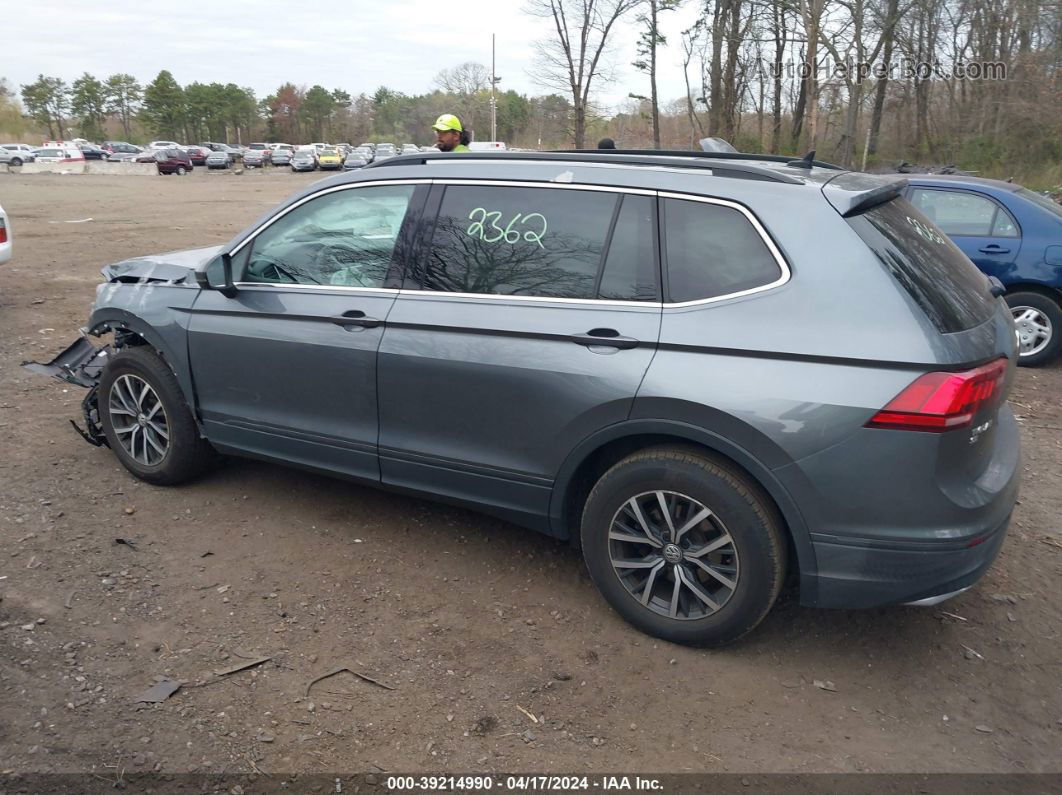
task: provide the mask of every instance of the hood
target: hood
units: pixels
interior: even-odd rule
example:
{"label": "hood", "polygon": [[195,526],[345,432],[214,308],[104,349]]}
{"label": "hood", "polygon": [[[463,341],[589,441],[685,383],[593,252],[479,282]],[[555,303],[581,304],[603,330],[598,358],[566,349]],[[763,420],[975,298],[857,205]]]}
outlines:
{"label": "hood", "polygon": [[223,246],[215,246],[184,250],[140,257],[105,266],[100,272],[109,283],[141,283],[194,284],[194,272],[217,256],[222,251]]}

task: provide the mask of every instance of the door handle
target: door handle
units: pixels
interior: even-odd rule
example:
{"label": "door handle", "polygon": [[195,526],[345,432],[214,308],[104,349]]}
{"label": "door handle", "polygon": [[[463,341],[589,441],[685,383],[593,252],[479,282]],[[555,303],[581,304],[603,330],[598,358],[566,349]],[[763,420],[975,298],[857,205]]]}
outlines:
{"label": "door handle", "polygon": [[616,330],[607,328],[596,328],[582,334],[574,334],[569,336],[570,341],[583,346],[604,346],[622,349],[634,349],[640,344],[637,339],[620,335]]}
{"label": "door handle", "polygon": [[980,253],[993,254],[1005,254],[1010,252],[1010,248],[1004,248],[996,244],[990,244],[979,249]]}
{"label": "door handle", "polygon": [[329,321],[341,326],[356,326],[366,328],[374,328],[380,326],[382,321],[375,318],[366,317],[364,312],[360,310],[349,310],[340,315],[331,317]]}

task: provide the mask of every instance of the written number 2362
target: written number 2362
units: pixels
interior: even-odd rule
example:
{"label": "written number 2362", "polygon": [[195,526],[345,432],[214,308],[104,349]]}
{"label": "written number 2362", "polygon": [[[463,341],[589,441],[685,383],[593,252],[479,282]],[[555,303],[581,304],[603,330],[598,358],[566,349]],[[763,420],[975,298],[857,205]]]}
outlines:
{"label": "written number 2362", "polygon": [[[529,242],[533,242],[543,248],[542,240],[547,230],[547,222],[543,215],[536,213],[525,214],[517,213],[504,228],[500,224],[502,213],[475,207],[469,214],[468,218],[473,221],[466,231],[468,235],[488,243],[506,242],[513,245],[522,239]],[[489,226],[484,226],[489,221]]]}

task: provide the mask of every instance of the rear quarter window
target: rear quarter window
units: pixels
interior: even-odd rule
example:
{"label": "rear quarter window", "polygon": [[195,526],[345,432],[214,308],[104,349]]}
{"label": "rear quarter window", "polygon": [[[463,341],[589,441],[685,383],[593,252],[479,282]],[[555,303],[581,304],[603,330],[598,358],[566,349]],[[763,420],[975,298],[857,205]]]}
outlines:
{"label": "rear quarter window", "polygon": [[967,330],[983,323],[991,316],[994,304],[986,278],[948,237],[906,199],[896,198],[846,220],[868,246],[888,272],[895,278],[941,333],[952,333]]}
{"label": "rear quarter window", "polygon": [[668,299],[675,303],[723,297],[774,284],[783,278],[783,270],[762,236],[745,214],[734,207],[690,200],[663,199],[664,246],[667,269]]}

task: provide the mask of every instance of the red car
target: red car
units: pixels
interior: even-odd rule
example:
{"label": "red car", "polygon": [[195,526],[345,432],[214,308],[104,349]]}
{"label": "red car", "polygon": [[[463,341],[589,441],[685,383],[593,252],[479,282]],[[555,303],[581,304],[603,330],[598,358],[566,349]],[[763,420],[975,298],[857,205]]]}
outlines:
{"label": "red car", "polygon": [[181,176],[188,172],[192,171],[194,167],[191,159],[187,152],[177,149],[166,149],[146,152],[136,157],[136,162],[156,162],[159,174],[171,174],[175,173]]}
{"label": "red car", "polygon": [[188,153],[189,158],[194,166],[202,166],[206,164],[206,159],[211,152],[212,151],[204,147],[196,146],[188,146],[184,151]]}

